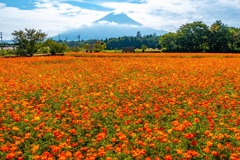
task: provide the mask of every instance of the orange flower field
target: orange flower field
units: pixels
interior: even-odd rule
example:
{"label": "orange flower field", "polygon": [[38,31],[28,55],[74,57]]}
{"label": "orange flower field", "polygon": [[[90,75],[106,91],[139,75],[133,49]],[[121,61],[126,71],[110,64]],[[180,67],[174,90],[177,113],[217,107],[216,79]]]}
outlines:
{"label": "orange flower field", "polygon": [[108,160],[119,159],[171,160],[180,159],[227,159],[236,160],[240,158],[240,55],[224,57],[220,55],[212,56],[192,56],[179,54],[179,57],[165,56],[90,56],[76,57],[68,56],[56,57],[6,58],[0,58],[0,159],[40,159],[44,160],[55,159],[104,159]]}

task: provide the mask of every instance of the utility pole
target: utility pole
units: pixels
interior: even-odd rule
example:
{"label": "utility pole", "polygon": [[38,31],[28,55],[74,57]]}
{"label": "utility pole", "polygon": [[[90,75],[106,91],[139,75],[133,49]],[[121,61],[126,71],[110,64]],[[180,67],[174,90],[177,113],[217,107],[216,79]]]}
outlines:
{"label": "utility pole", "polygon": [[3,32],[0,32],[0,36],[1,42],[2,44],[2,38]]}
{"label": "utility pole", "polygon": [[60,33],[58,36],[59,40],[58,40],[60,43]]}
{"label": "utility pole", "polygon": [[2,34],[4,33],[0,32],[0,36],[1,42],[0,41],[1,47],[2,50],[3,48],[3,44],[2,41],[3,43],[2,38]]}
{"label": "utility pole", "polygon": [[78,40],[80,44],[80,35],[78,35]]}

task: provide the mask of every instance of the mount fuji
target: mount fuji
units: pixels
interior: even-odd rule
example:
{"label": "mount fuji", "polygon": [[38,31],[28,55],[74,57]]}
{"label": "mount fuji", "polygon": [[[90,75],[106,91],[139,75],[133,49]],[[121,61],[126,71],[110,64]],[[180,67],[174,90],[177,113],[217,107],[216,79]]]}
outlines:
{"label": "mount fuji", "polygon": [[[123,13],[118,14],[114,13],[111,13],[100,19],[95,21],[89,26],[82,27],[77,29],[71,30],[65,32],[60,34],[61,38],[65,38],[69,41],[74,41],[78,40],[79,35],[83,40],[96,39],[100,39],[113,38],[125,36],[136,36],[138,31],[143,35],[155,34],[160,35],[167,33],[167,31],[163,30],[157,30],[152,28],[146,27],[145,27],[140,23],[132,19],[125,14]],[[58,40],[59,38],[60,37],[56,36],[52,39]]]}
{"label": "mount fuji", "polygon": [[125,25],[123,24],[128,25],[141,26],[141,24],[132,19],[125,14],[121,13],[119,14],[111,13],[102,18],[94,22],[95,23],[107,22],[119,24]]}

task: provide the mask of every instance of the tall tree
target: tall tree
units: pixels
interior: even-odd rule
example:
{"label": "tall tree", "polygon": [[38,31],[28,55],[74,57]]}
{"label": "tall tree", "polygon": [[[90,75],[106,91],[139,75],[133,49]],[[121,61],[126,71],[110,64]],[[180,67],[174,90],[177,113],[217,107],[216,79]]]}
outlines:
{"label": "tall tree", "polygon": [[229,38],[228,36],[229,43],[229,47],[231,52],[236,52],[240,51],[240,28],[230,27],[228,27],[229,33]]}
{"label": "tall tree", "polygon": [[164,51],[173,52],[175,51],[177,47],[176,43],[177,39],[177,34],[175,33],[170,32],[170,33],[165,34],[160,37],[159,42],[159,43],[162,47],[162,48]]}
{"label": "tall tree", "polygon": [[68,50],[68,46],[64,43],[60,42],[57,42],[51,39],[47,39],[44,44],[44,46],[48,47],[50,50],[51,55],[55,55],[58,53],[64,54],[63,53]]}
{"label": "tall tree", "polygon": [[106,49],[106,44],[104,42],[100,41],[96,41],[94,44],[94,46],[93,47],[95,48],[93,48],[94,52],[99,52],[105,49]]}
{"label": "tall tree", "polygon": [[18,54],[22,56],[31,56],[40,48],[40,44],[43,42],[47,35],[40,30],[38,31],[34,29],[26,29],[23,31],[24,30],[15,31],[12,33],[13,37],[13,41],[18,44],[17,53]]}
{"label": "tall tree", "polygon": [[236,33],[235,34],[234,38],[235,37],[234,47],[235,46],[237,52],[240,52],[240,28],[238,28]]}
{"label": "tall tree", "polygon": [[200,21],[196,21],[198,22],[188,23],[186,24],[181,26],[178,30],[177,32],[178,42],[180,46],[181,46],[183,51],[187,51],[196,52],[202,51],[206,49],[207,38],[209,33],[207,25]]}
{"label": "tall tree", "polygon": [[137,38],[141,38],[141,33],[142,32],[138,31],[136,36]]}
{"label": "tall tree", "polygon": [[210,29],[210,33],[208,39],[209,47],[210,51],[215,52],[224,52],[229,51],[229,41],[230,33],[227,25],[224,24],[220,21],[222,20],[219,20],[217,21],[211,25]]}

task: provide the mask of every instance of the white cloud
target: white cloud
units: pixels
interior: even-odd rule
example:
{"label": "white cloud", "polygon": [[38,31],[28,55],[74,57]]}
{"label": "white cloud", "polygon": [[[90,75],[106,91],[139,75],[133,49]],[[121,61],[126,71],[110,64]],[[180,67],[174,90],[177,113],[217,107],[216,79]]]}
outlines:
{"label": "white cloud", "polygon": [[40,29],[44,32],[48,33],[49,36],[53,36],[62,32],[66,31],[70,29],[79,28],[80,26],[90,24],[97,19],[102,17],[107,13],[100,11],[94,11],[78,7],[65,3],[59,3],[55,1],[51,2],[45,0],[35,5],[39,8],[32,10],[21,10],[17,8],[7,7],[1,3],[0,3],[2,7],[0,11],[6,14],[0,14],[1,28],[1,32],[3,32],[3,39],[12,39],[11,33],[15,30],[21,30],[25,28],[31,28]]}
{"label": "white cloud", "polygon": [[182,24],[188,22],[188,20],[186,17],[189,13],[194,12],[196,11],[196,7],[193,2],[189,0],[185,1],[177,0],[166,0],[162,1],[156,0],[145,0],[147,1],[143,4],[126,3],[120,2],[121,3],[113,2],[106,2],[102,3],[103,6],[108,7],[114,7],[115,11],[115,12],[122,13],[120,12],[126,13],[132,18],[137,21],[141,23],[145,26],[150,26],[156,29],[165,29],[171,31],[175,30]]}
{"label": "white cloud", "polygon": [[218,1],[224,5],[229,6],[230,6],[234,8],[240,8],[240,0],[220,0]]}
{"label": "white cloud", "polygon": [[2,3],[0,3],[0,9],[5,7],[6,5]]}
{"label": "white cloud", "polygon": [[3,32],[4,38],[8,39],[11,38],[11,33],[15,30],[30,28],[40,29],[45,32],[50,36],[52,36],[65,31],[83,26],[89,26],[93,22],[108,14],[110,12],[92,10],[68,4],[68,1],[84,2],[90,4],[95,2],[95,5],[99,5],[104,8],[113,8],[115,13],[126,13],[131,18],[142,24],[146,27],[151,27],[155,29],[164,29],[170,31],[174,31],[183,24],[195,21],[202,21],[209,25],[217,20],[221,20],[228,25],[233,26],[240,27],[240,0],[183,0],[146,0],[134,1],[142,3],[133,3],[133,0],[113,1],[94,0],[90,2],[85,0],[39,0],[33,4],[35,4],[36,9],[32,10],[21,10],[17,8],[7,7],[4,3],[0,3],[0,12],[5,14],[0,14],[1,29],[0,31]]}
{"label": "white cloud", "polygon": [[193,1],[189,0],[181,1],[183,0],[165,0],[161,1],[155,0],[148,0],[147,7],[148,10],[156,10],[160,9],[164,11],[166,11],[170,13],[181,14],[188,13],[196,10],[195,6],[194,5]]}
{"label": "white cloud", "polygon": [[[122,2],[103,2],[101,5],[114,8],[117,13],[122,12],[127,13],[130,17],[146,26],[150,26],[156,29],[164,29],[169,31],[173,31],[183,24],[188,23],[195,21],[202,21],[209,25],[217,20],[222,20],[230,25],[240,26],[239,17],[240,19],[240,11],[235,9],[235,10],[225,6],[230,6],[232,7],[236,5],[240,6],[240,0],[200,0],[202,1],[196,0],[160,0],[147,0],[142,4],[138,4]],[[235,14],[232,13],[234,10]]]}

